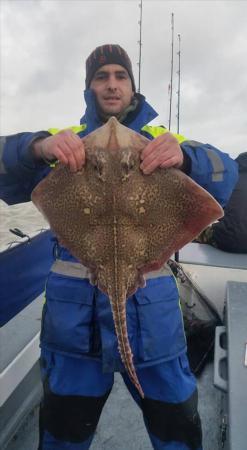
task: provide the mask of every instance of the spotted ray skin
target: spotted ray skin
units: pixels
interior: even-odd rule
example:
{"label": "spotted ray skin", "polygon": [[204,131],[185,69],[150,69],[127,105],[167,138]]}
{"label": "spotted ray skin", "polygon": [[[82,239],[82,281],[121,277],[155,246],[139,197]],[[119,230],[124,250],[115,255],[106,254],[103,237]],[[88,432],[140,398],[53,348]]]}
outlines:
{"label": "spotted ray skin", "polygon": [[173,253],[195,238],[205,227],[223,215],[222,209],[213,197],[178,169],[157,169],[150,175],[144,175],[140,169],[140,153],[149,141],[139,134],[125,127],[112,117],[106,124],[83,139],[86,153],[86,163],[82,170],[76,173],[71,173],[68,168],[58,164],[55,168],[33,191],[32,200],[45,217],[61,243],[83,264],[89,268],[91,273],[91,281],[107,294],[110,300],[121,359],[132,381],[143,398],[144,394],[137,377],[127,333],[126,314],[126,299],[140,287],[145,286],[144,273],[160,269]]}

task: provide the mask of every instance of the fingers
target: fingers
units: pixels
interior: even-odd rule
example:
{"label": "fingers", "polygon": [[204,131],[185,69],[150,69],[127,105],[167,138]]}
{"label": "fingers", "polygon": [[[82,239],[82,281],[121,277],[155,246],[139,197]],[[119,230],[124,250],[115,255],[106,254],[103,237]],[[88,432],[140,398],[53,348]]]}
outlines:
{"label": "fingers", "polygon": [[146,146],[141,155],[142,162],[140,167],[144,174],[149,174],[153,172],[157,167],[167,168],[172,167],[181,167],[183,163],[183,153],[178,142],[174,136],[170,133],[167,133],[161,136],[160,136],[152,141]]}
{"label": "fingers", "polygon": [[164,143],[167,141],[163,138],[164,139],[160,139],[164,136],[160,136],[155,139],[149,142],[147,146],[144,149],[141,154],[141,159],[144,160],[152,153],[156,151],[162,141]]}
{"label": "fingers", "polygon": [[[142,154],[141,159],[144,159],[143,160],[140,167],[144,172],[145,173],[149,173],[157,167],[158,167],[162,160],[162,154],[164,151],[164,143],[163,146],[158,143],[155,143],[155,141],[152,141],[145,149],[146,151],[144,157]],[[154,145],[150,144],[154,143]]]}
{"label": "fingers", "polygon": [[58,145],[58,146],[57,150],[60,151],[62,158],[58,158],[61,164],[68,165],[71,171],[74,172],[81,169],[80,164],[77,163],[76,155],[75,150],[72,150],[70,146],[65,142],[61,143],[63,144]]}
{"label": "fingers", "polygon": [[[85,151],[83,141],[75,133],[70,130],[64,130],[57,134],[44,139],[40,144],[41,146],[41,150],[40,157],[44,157],[49,160],[55,159],[59,160],[61,164],[68,165],[71,171],[74,172],[81,170],[85,162]],[[168,132],[160,136],[152,141],[146,146],[141,155],[141,159],[142,161],[140,167],[144,174],[150,174],[158,167],[166,168],[173,167],[181,168],[183,161],[183,153],[176,139],[172,134]]]}
{"label": "fingers", "polygon": [[169,157],[168,156],[166,160],[164,160],[160,163],[160,167],[165,168],[173,167],[178,168],[179,165],[180,167],[180,157],[179,159],[177,155],[173,155]]}
{"label": "fingers", "polygon": [[73,132],[70,136],[71,141],[70,144],[74,151],[73,155],[75,159],[77,166],[78,170],[80,170],[85,163],[85,152],[84,145],[82,140],[79,136],[74,133]]}
{"label": "fingers", "polygon": [[55,135],[45,139],[42,143],[42,154],[48,159],[55,159],[59,160],[61,164],[68,165],[71,171],[75,172],[82,169],[82,168],[85,163],[85,152],[84,145],[81,139],[75,133],[70,130],[65,130]]}

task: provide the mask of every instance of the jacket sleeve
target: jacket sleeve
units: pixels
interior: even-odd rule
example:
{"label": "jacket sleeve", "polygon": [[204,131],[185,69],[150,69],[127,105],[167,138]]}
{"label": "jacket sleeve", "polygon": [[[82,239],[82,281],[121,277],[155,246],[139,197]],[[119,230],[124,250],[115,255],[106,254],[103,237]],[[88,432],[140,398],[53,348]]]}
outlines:
{"label": "jacket sleeve", "polygon": [[50,170],[46,163],[42,162],[38,162],[32,157],[31,148],[32,143],[38,138],[50,136],[50,133],[46,131],[41,131],[34,133],[25,132],[7,136],[2,136],[0,139],[0,199],[11,205],[12,204],[30,201],[31,192],[38,183],[48,172]]}
{"label": "jacket sleeve", "polygon": [[236,162],[227,154],[208,144],[203,144],[199,142],[186,140],[180,144],[182,151],[190,158],[188,174],[190,177],[205,189],[224,207],[229,199],[238,179],[238,167]]}

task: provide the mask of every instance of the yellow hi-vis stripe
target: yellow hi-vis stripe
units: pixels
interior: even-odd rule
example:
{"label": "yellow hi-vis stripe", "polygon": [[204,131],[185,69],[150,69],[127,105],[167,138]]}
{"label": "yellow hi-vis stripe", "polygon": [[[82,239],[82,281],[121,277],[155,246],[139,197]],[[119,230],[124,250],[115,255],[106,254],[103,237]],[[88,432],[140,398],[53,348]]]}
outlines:
{"label": "yellow hi-vis stripe", "polygon": [[[159,126],[153,126],[145,125],[142,129],[142,131],[144,131],[148,133],[154,138],[166,133],[170,131],[169,130],[163,127]],[[61,131],[69,129],[73,131],[73,132],[77,134],[85,130],[87,126],[86,124],[82,124],[79,126],[70,126],[63,129],[55,128],[50,128],[49,127],[48,132],[54,135],[60,132]],[[186,138],[182,135],[174,133],[171,134],[178,140],[179,144],[183,142],[189,140]]]}
{"label": "yellow hi-vis stripe", "polygon": [[77,134],[85,130],[87,126],[86,124],[83,124],[79,126],[70,126],[63,129],[55,128],[50,128],[47,130],[50,134],[54,135],[60,132],[61,131],[67,130],[69,129],[73,131],[73,132]]}
{"label": "yellow hi-vis stripe", "polygon": [[[159,136],[169,132],[169,130],[161,126],[153,126],[145,125],[142,129],[142,131],[144,131],[150,134],[153,138],[157,138]],[[87,126],[86,124],[82,124],[79,126],[73,126],[67,127],[63,129],[55,128],[49,128],[48,131],[50,134],[54,135],[60,132],[61,131],[70,129],[71,130],[75,133],[77,134],[85,130]],[[181,135],[180,134],[172,133],[172,134],[177,140],[180,145],[183,141],[188,141],[188,139]],[[50,167],[54,167],[55,165],[56,164],[52,163],[51,162]]]}
{"label": "yellow hi-vis stripe", "polygon": [[[142,128],[142,131],[144,131],[148,133],[154,138],[166,133],[170,131],[169,130],[163,127],[159,126],[151,126],[147,125]],[[170,133],[178,140],[179,145],[180,144],[185,141],[189,140],[183,136],[179,134],[174,133]]]}

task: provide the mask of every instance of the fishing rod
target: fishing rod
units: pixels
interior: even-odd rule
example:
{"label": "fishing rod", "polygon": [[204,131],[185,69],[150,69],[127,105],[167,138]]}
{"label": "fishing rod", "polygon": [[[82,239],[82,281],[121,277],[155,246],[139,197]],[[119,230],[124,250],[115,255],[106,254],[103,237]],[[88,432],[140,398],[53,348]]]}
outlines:
{"label": "fishing rod", "polygon": [[[171,126],[172,104],[173,84],[173,71],[174,51],[174,13],[172,13],[171,16],[171,37],[172,35],[171,44],[171,71],[170,78],[169,91],[170,95],[169,106],[169,124],[168,127],[170,132]],[[178,251],[174,253],[174,258],[176,262],[179,262],[179,253]]]}
{"label": "fishing rod", "polygon": [[[177,70],[178,78],[178,88],[177,93],[178,97],[177,106],[177,134],[179,134],[180,116],[180,83],[181,71],[180,67],[181,53],[181,37],[179,33],[178,35],[178,53],[177,51],[178,57],[178,72]],[[175,261],[178,262],[179,262],[179,251],[175,252]]]}
{"label": "fishing rod", "polygon": [[181,74],[181,36],[182,35],[178,34],[178,53],[177,51],[178,59],[178,69],[177,73],[178,75],[178,82],[177,99],[178,97],[177,104],[177,134],[179,134],[180,128],[180,92]]}
{"label": "fishing rod", "polygon": [[172,36],[171,47],[171,67],[170,84],[169,89],[170,93],[169,110],[169,123],[168,127],[170,131],[171,128],[171,122],[172,104],[173,85],[173,62],[174,56],[173,58],[174,50],[174,13],[172,13],[171,16],[171,32]]}
{"label": "fishing rod", "polygon": [[139,40],[137,41],[139,45],[139,59],[138,63],[137,63],[139,67],[138,80],[138,93],[140,93],[141,81],[141,67],[142,49],[142,0],[141,0],[139,4],[140,10],[140,18],[138,22],[139,26]]}

